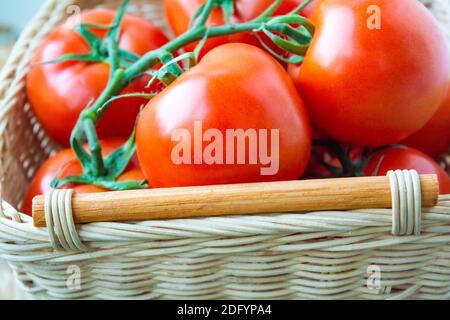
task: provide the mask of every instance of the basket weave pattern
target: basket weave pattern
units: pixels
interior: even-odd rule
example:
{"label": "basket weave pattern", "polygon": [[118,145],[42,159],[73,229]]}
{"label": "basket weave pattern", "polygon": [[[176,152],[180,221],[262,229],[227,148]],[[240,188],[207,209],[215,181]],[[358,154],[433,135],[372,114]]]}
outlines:
{"label": "basket weave pattern", "polygon": [[[57,148],[45,135],[33,115],[27,101],[24,80],[33,54],[45,35],[79,7],[83,9],[101,6],[117,7],[120,1],[62,0],[49,0],[24,31],[0,77],[0,165],[2,208],[0,212],[0,256],[6,259],[13,268],[24,290],[33,298],[78,299],[82,298],[199,299],[282,299],[339,299],[346,298],[369,299],[450,299],[450,196],[441,196],[439,206],[423,211],[422,236],[392,237],[391,232],[391,210],[363,210],[351,212],[314,212],[303,215],[290,214],[250,217],[233,217],[133,223],[98,223],[80,226],[78,231],[83,242],[89,249],[85,252],[54,252],[46,230],[33,228],[30,218],[13,209],[19,204],[29,182],[38,168]],[[147,18],[167,31],[160,1],[133,0],[129,11]],[[450,3],[446,0],[427,0],[427,5],[442,23],[450,40]],[[67,286],[68,270],[80,270],[81,280],[80,289],[74,289]],[[374,272],[380,272],[381,283],[372,287],[368,285]]]}

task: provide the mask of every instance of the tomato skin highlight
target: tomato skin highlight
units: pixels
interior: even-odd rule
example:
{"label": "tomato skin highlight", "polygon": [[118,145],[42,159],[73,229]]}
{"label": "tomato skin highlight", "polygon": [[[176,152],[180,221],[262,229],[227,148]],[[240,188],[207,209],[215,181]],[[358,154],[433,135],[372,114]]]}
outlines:
{"label": "tomato skin highlight", "polygon": [[[194,15],[204,2],[204,0],[165,0],[164,5],[166,16],[173,32],[178,36],[186,32],[189,28],[190,23]],[[231,23],[242,23],[256,18],[266,10],[273,2],[273,0],[237,0],[235,3],[235,12],[231,19]],[[201,57],[211,50],[221,45],[228,43],[245,43],[260,47],[261,46],[257,38],[250,32],[246,32],[237,34],[208,39],[205,44],[201,52]],[[304,1],[300,0],[283,0],[280,6],[274,14],[274,16],[288,13],[294,9]],[[215,8],[212,12],[207,24],[208,27],[219,26],[225,24],[223,13],[220,8]],[[306,15],[311,14],[316,1],[307,6],[301,14]],[[196,47],[197,43],[186,46],[186,51],[194,51]]]}
{"label": "tomato skin highlight", "polygon": [[[22,203],[20,211],[31,216],[32,212],[32,201],[35,196],[44,195],[52,190],[51,183],[55,176],[60,173],[61,177],[74,176],[82,174],[82,168],[75,155],[72,149],[64,149],[48,159],[39,169],[29,186]],[[120,181],[137,180],[146,180],[139,167],[138,159],[135,156],[126,170],[118,180]],[[115,139],[108,139],[101,142],[103,155],[106,156],[114,151],[124,144],[125,140]],[[63,188],[72,189],[79,193],[90,193],[103,192],[106,190],[90,185],[78,185],[68,184]]]}
{"label": "tomato skin highlight", "polygon": [[[210,51],[198,65],[180,77],[148,104],[141,114],[137,128],[137,152],[144,174],[153,188],[169,187],[207,185],[299,179],[306,169],[311,151],[311,131],[308,116],[291,80],[281,65],[263,50],[246,44],[227,44]],[[279,172],[272,176],[262,176],[260,172],[261,165],[243,164],[174,164],[171,155],[176,143],[171,140],[173,132],[181,128],[185,129],[194,137],[194,121],[202,121],[203,130],[216,129],[226,137],[226,129],[256,129],[279,130]]]}
{"label": "tomato skin highlight", "polygon": [[444,154],[450,152],[450,87],[446,97],[433,117],[422,129],[403,141],[403,144],[420,150],[435,159]]}
{"label": "tomato skin highlight", "polygon": [[439,190],[440,194],[450,194],[450,178],[444,170],[432,159],[421,151],[406,147],[399,147],[395,148],[390,148],[377,153],[372,159],[364,171],[367,176],[372,176],[376,172],[376,168],[379,166],[378,176],[384,176],[391,170],[415,170],[420,174],[435,174],[438,176],[439,184]]}
{"label": "tomato skin highlight", "polygon": [[[423,5],[417,1],[403,0],[381,0],[376,2],[381,11],[381,29],[369,29],[367,25],[368,17],[367,8],[374,3],[369,0],[321,0],[317,5],[311,18],[316,27],[316,33],[312,44],[300,69],[292,67],[291,74],[310,114],[312,122],[335,140],[347,143],[373,147],[398,143],[423,127],[436,112],[448,89],[448,75],[450,71],[449,52],[445,37],[440,30],[437,22]],[[417,29],[416,22],[421,20],[421,27]]]}
{"label": "tomato skin highlight", "polygon": [[[70,19],[50,33],[37,50],[33,60],[33,65],[28,74],[26,80],[28,97],[34,113],[48,135],[56,142],[65,147],[69,146],[70,134],[81,112],[100,95],[107,85],[109,78],[109,65],[101,62],[97,63],[74,61],[44,65],[40,63],[57,59],[67,54],[88,54],[90,49],[84,39],[74,30],[73,19]],[[122,26],[119,47],[138,55],[142,55],[167,43],[168,39],[162,32],[146,20],[130,15],[125,15]],[[141,106],[146,104],[147,100],[139,98],[127,98],[114,101],[99,123],[98,131],[101,138],[110,137],[116,137],[127,138],[131,133]],[[81,23],[106,24],[111,24],[115,16],[115,11],[100,9],[81,13]],[[151,77],[145,76],[133,81],[122,93],[141,92],[157,92],[162,89],[159,83],[147,89],[145,87]],[[89,29],[102,39],[107,31],[98,29]]]}

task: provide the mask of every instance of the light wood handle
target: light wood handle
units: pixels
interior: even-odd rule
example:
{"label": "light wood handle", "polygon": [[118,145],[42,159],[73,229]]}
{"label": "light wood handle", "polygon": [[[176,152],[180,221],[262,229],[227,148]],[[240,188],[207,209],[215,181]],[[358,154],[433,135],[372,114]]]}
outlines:
{"label": "light wood handle", "polygon": [[[75,224],[98,222],[140,221],[232,215],[333,210],[345,210],[375,208],[391,208],[391,196],[390,183],[388,177],[363,177],[361,178],[350,178],[263,183],[214,186],[126,191],[88,194],[75,194],[72,201],[72,208]],[[439,190],[437,176],[433,175],[425,175],[420,177],[421,181],[423,207],[431,207],[437,204]],[[33,218],[35,227],[46,227],[44,204],[45,199],[42,195],[33,199]]]}

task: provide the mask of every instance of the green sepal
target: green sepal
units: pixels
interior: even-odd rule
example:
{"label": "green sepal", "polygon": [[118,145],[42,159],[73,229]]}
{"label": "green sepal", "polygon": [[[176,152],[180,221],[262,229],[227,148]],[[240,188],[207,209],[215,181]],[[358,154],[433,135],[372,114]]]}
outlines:
{"label": "green sepal", "polygon": [[71,138],[71,146],[82,167],[84,172],[92,170],[91,169],[92,165],[91,161],[91,157],[89,154],[80,143],[78,139],[77,138],[73,138],[72,140]]}
{"label": "green sepal", "polygon": [[205,3],[200,6],[200,7],[195,13],[192,18],[189,25],[189,29],[190,29],[194,26],[196,21],[202,14],[205,9]]}
{"label": "green sepal", "polygon": [[115,151],[108,156],[104,161],[107,172],[106,178],[113,180],[117,179],[125,170],[128,166],[130,162],[136,151],[136,128],[135,128],[127,142],[120,148]]}
{"label": "green sepal", "polygon": [[98,187],[109,190],[116,191],[136,190],[149,188],[147,181],[132,181],[134,180],[126,181],[121,181],[101,180],[97,180],[92,183],[92,184]]}
{"label": "green sepal", "polygon": [[125,98],[142,98],[150,100],[154,98],[156,95],[157,94],[149,93],[128,93],[130,94],[125,94],[117,96],[111,98],[106,102],[103,105],[98,111],[99,113],[103,113],[107,107],[109,105],[113,102],[120,99]]}
{"label": "green sepal", "polygon": [[373,170],[372,176],[378,176],[378,174],[380,170],[383,160],[384,162],[385,156],[383,156],[385,155],[381,156],[376,166],[374,172]]}
{"label": "green sepal", "polygon": [[118,44],[120,37],[120,33],[121,25],[127,9],[129,2],[129,0],[123,0],[122,4],[121,5],[117,11],[117,13],[114,19],[112,26],[109,30],[108,33],[105,38],[110,38],[116,42],[116,44]]}
{"label": "green sepal", "polygon": [[233,15],[235,10],[234,5],[234,1],[232,0],[220,0],[219,3],[221,4],[219,4],[222,10],[224,16],[224,20],[226,24],[230,24],[231,22],[231,18]]}
{"label": "green sepal", "polygon": [[176,64],[178,67],[178,62],[186,61],[190,62],[189,63],[191,67],[191,63],[195,61],[195,65],[196,64],[198,57],[198,53],[194,52],[187,52],[185,53],[180,55],[170,61],[160,69],[166,69],[169,65]]}
{"label": "green sepal", "polygon": [[81,23],[79,25],[89,29],[109,30],[115,26],[113,24],[109,25],[102,24],[88,23]]}
{"label": "green sepal", "polygon": [[50,184],[50,186],[51,188],[55,189],[59,188],[61,172],[59,171],[58,171],[54,178],[52,180]]}
{"label": "green sepal", "polygon": [[178,62],[188,60],[191,67],[192,63],[197,61],[195,54],[196,53],[188,52],[174,58],[166,56],[160,60],[163,62],[165,62],[164,65],[159,68],[159,70],[153,71],[153,70],[148,72],[152,77],[146,86],[148,88],[153,84],[156,79],[158,79],[164,83],[164,84],[169,85],[179,77],[184,71],[178,64]]}
{"label": "green sepal", "polygon": [[126,60],[130,61],[135,62],[141,58],[137,55],[131,52],[121,49],[119,49],[119,55],[122,60]]}
{"label": "green sepal", "polygon": [[60,173],[57,173],[59,174],[55,177],[51,183],[51,188],[56,189],[61,188],[70,183],[82,185],[91,183],[91,179],[84,177],[86,176],[69,176],[62,179],[60,179]]}
{"label": "green sepal", "polygon": [[63,187],[68,184],[83,185],[93,185],[100,188],[107,190],[116,191],[135,190],[140,189],[145,189],[149,188],[149,184],[145,181],[135,181],[131,180],[127,181],[119,181],[104,179],[94,179],[88,176],[72,176],[66,177],[60,180],[55,178],[50,185],[54,189],[64,188]]}
{"label": "green sepal", "polygon": [[83,166],[84,172],[90,175],[97,176],[102,176],[105,174],[105,170],[102,152],[102,147],[99,141],[96,129],[97,118],[97,114],[89,110],[85,110],[86,116],[82,115],[82,122],[90,153],[91,156],[89,166]]}
{"label": "green sepal", "polygon": [[172,54],[168,52],[164,52],[160,57],[160,61],[164,64],[160,69],[161,70],[166,70],[177,77],[178,77],[183,73],[183,69],[179,66],[177,62],[181,60],[180,59],[174,58]]}
{"label": "green sepal", "polygon": [[309,31],[303,26],[298,27],[300,28],[294,28],[289,25],[284,25],[283,30],[284,34],[296,42],[301,45],[308,46],[312,43],[313,35],[309,33]]}
{"label": "green sepal", "polygon": [[91,49],[93,54],[95,54],[100,55],[101,53],[102,40],[98,37],[91,31],[86,26],[85,24],[80,24],[76,26],[75,27],[75,31],[80,34],[87,43]]}
{"label": "green sepal", "polygon": [[280,16],[272,18],[271,20],[266,23],[268,26],[279,25],[279,24],[284,25],[289,25],[293,24],[302,26],[308,31],[311,36],[314,35],[315,31],[315,27],[312,23],[311,21],[304,17],[297,15],[288,15],[286,16]]}
{"label": "green sepal", "polygon": [[92,54],[85,54],[81,55],[77,54],[68,54],[64,55],[57,59],[46,61],[39,63],[39,65],[45,65],[72,61],[93,62],[102,62],[103,60],[104,59],[99,56],[95,55],[91,53]]}
{"label": "green sepal", "polygon": [[304,57],[303,56],[293,55],[288,58],[284,57],[277,53],[265,43],[263,39],[256,33],[255,34],[258,40],[265,50],[273,56],[279,60],[284,62],[288,64],[298,64],[303,62],[304,61]]}
{"label": "green sepal", "polygon": [[302,56],[306,53],[308,49],[308,45],[301,45],[294,41],[285,39],[271,32],[264,28],[263,27],[263,32],[269,37],[271,41],[284,50],[292,54],[298,55],[302,55]]}
{"label": "green sepal", "polygon": [[194,51],[194,61],[193,59],[190,63],[190,68],[191,68],[198,63],[201,51],[204,47],[205,44],[208,39],[209,33],[209,29],[207,29],[204,36],[200,42],[199,42]]}

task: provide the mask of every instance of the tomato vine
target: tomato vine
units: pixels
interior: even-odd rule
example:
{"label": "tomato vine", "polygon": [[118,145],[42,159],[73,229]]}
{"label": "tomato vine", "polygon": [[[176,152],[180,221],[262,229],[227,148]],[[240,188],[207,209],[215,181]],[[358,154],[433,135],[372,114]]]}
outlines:
{"label": "tomato vine", "polygon": [[[91,61],[108,63],[111,67],[109,83],[98,99],[88,106],[81,114],[71,136],[70,143],[83,168],[82,176],[71,176],[60,180],[59,176],[55,177],[51,187],[58,188],[70,183],[91,184],[107,189],[116,190],[138,189],[148,187],[140,181],[116,181],[126,168],[136,150],[135,137],[135,131],[123,146],[104,159],[96,130],[96,125],[106,111],[109,105],[132,80],[146,73],[160,63],[164,64],[159,71],[154,72],[154,78],[158,78],[168,84],[184,72],[177,62],[183,59],[189,59],[192,66],[195,62],[196,54],[187,54],[175,58],[174,53],[192,43],[200,41],[199,47],[206,39],[243,32],[254,32],[259,38],[258,33],[262,32],[277,46],[291,55],[287,58],[276,53],[260,40],[269,53],[279,59],[288,63],[297,63],[301,62],[312,40],[314,33],[314,26],[309,20],[297,14],[312,1],[306,0],[291,12],[282,16],[271,17],[283,0],[275,0],[270,7],[257,18],[248,22],[236,24],[229,23],[234,9],[234,0],[207,0],[194,16],[191,29],[156,50],[151,51],[140,57],[119,49],[120,26],[130,0],[124,0],[118,11],[113,24],[109,26],[94,26],[85,24],[77,26],[77,30],[90,46],[92,51],[86,55],[66,55],[54,62],[73,60]],[[221,7],[227,24],[210,28],[206,25],[213,8]],[[102,41],[89,31],[90,27],[109,29],[106,36]],[[87,151],[83,146],[87,142],[89,147]],[[154,97],[146,95],[150,99]]]}

